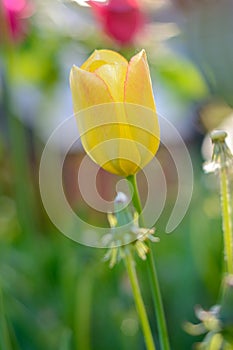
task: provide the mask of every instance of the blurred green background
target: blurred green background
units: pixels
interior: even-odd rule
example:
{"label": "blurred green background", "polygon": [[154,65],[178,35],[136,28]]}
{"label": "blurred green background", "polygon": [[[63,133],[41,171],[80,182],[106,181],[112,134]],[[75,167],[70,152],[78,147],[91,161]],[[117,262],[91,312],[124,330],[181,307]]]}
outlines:
{"label": "blurred green background", "polygon": [[[103,262],[104,250],[91,248],[69,240],[54,227],[44,210],[40,196],[38,174],[41,155],[46,141],[56,126],[72,114],[71,95],[69,89],[69,72],[72,64],[81,65],[94,49],[107,48],[116,50],[129,58],[144,47],[147,52],[158,111],[174,124],[185,141],[191,156],[194,173],[194,184],[192,200],[187,213],[178,228],[169,235],[164,233],[167,221],[175,202],[177,189],[176,168],[170,166],[171,160],[162,144],[157,156],[166,174],[168,190],[165,209],[156,224],[156,233],[160,238],[160,243],[154,245],[154,253],[158,269],[172,349],[177,350],[192,349],[193,344],[201,340],[185,333],[182,326],[185,321],[197,322],[194,313],[195,304],[207,309],[217,303],[223,265],[221,223],[217,179],[211,175],[204,175],[202,170],[203,156],[212,151],[201,147],[207,132],[222,124],[232,113],[233,56],[232,39],[232,17],[233,2],[229,0],[220,1],[140,1],[139,5],[145,17],[144,26],[131,43],[123,45],[104,33],[101,23],[83,1],[13,1],[1,0],[0,43],[0,261],[0,350],[71,350],[144,349],[144,343],[123,262],[111,269]],[[67,155],[63,170],[65,192],[70,203],[87,222],[94,220],[100,223],[107,221],[104,216],[85,205],[77,189],[76,176],[80,162],[84,155],[80,145]],[[105,200],[114,200],[116,177],[101,172],[99,189]],[[156,329],[152,303],[143,264],[138,262],[139,279],[143,282],[143,295],[152,325]],[[232,128],[231,118],[227,120],[229,136]],[[175,141],[166,136],[171,145]]]}

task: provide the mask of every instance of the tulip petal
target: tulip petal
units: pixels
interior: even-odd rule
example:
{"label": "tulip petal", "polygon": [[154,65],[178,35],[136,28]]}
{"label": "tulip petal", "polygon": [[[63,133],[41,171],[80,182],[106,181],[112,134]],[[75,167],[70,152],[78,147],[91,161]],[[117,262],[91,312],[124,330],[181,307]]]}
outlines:
{"label": "tulip petal", "polygon": [[[126,113],[129,119],[131,115],[135,118],[139,111],[142,119],[138,119],[137,127],[131,127],[132,139],[139,140],[141,145],[143,146],[146,153],[142,157],[142,167],[150,161],[158,149],[160,141],[160,132],[154,99],[148,64],[146,54],[143,49],[139,54],[135,55],[130,61],[128,67],[125,84],[125,101],[131,104],[135,104],[135,108],[132,106],[126,104]],[[136,105],[140,105],[145,108],[137,111]],[[142,154],[143,147],[138,152]]]}
{"label": "tulip petal", "polygon": [[127,70],[127,66],[124,64],[105,64],[98,68],[95,72],[106,84],[115,102],[123,102],[124,100],[124,86],[126,75]]}
{"label": "tulip petal", "polygon": [[113,100],[108,88],[104,81],[94,73],[87,72],[73,65],[70,75],[70,82],[73,102],[74,112],[77,113],[81,110],[89,107],[95,105],[112,102]]}
{"label": "tulip petal", "polygon": [[[104,139],[101,134],[106,131],[103,126],[100,133],[99,131],[100,127],[93,131],[92,130],[93,128],[91,120],[92,119],[92,115],[98,107],[96,105],[106,104],[113,101],[107,86],[106,85],[103,80],[94,73],[87,72],[73,65],[70,75],[70,83],[72,95],[74,112],[76,116],[77,123],[83,146],[87,153],[90,155],[90,151],[95,145],[99,143]],[[101,157],[106,157],[104,152]],[[88,108],[93,106],[93,109]],[[99,162],[95,159],[94,159],[97,163]]]}
{"label": "tulip petal", "polygon": [[125,84],[125,92],[124,90],[125,98],[125,102],[133,103],[138,104],[151,109],[155,111],[155,104],[153,94],[152,85],[150,77],[149,67],[148,66],[146,54],[144,50],[142,50],[130,60],[128,67]]}
{"label": "tulip petal", "polygon": [[91,158],[104,169],[115,174],[129,176],[127,175],[134,174],[140,168],[141,160],[135,141],[131,138],[130,127],[125,119],[125,108],[124,103],[107,103],[82,110],[77,115],[77,120],[83,146],[86,151]]}
{"label": "tulip petal", "polygon": [[128,66],[128,63],[126,59],[118,53],[114,51],[110,50],[95,50],[91,56],[85,61],[81,67],[81,69],[86,70],[92,72],[96,70],[98,68],[105,64],[110,64],[123,65]]}

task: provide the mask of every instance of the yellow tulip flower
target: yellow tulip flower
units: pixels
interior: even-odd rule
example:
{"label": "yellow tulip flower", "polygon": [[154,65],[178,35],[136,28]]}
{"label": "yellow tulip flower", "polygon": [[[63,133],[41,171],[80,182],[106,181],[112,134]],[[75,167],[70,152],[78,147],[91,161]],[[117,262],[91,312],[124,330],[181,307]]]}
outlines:
{"label": "yellow tulip flower", "polygon": [[129,62],[122,55],[110,50],[96,50],[80,68],[75,66],[71,67],[70,80],[74,110],[83,146],[88,155],[98,164],[106,170],[112,173],[123,176],[133,175],[145,166],[154,156],[158,150],[160,133],[159,128],[146,54],[144,50],[133,56]]}

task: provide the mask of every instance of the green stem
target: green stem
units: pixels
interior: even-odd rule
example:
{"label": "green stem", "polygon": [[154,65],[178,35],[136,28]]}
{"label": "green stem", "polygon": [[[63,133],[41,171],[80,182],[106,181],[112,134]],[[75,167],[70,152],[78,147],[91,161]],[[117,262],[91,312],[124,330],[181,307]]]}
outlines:
{"label": "green stem", "polygon": [[148,253],[148,257],[146,261],[147,263],[147,267],[149,275],[150,281],[151,286],[153,294],[153,298],[155,310],[157,317],[158,328],[159,334],[159,338],[161,350],[170,350],[170,347],[168,334],[165,316],[162,299],[159,284],[159,282],[156,269],[153,255],[152,250],[151,243],[149,242],[148,244],[150,249],[150,253]]}
{"label": "green stem", "polygon": [[142,215],[140,215],[142,211],[142,208],[139,193],[137,184],[136,175],[131,175],[127,177],[127,179],[129,183],[132,187],[133,190],[132,199],[133,204],[136,210],[140,216],[140,226],[143,227],[145,226],[144,219]]}
{"label": "green stem", "polygon": [[[161,350],[170,350],[169,340],[168,335],[165,316],[162,299],[160,289],[157,273],[155,265],[153,253],[152,248],[150,242],[148,243],[150,250],[148,256],[146,260],[147,268],[149,276],[153,299],[155,310],[157,316],[157,320],[159,336],[160,346]],[[144,219],[142,215],[140,215],[142,211],[141,203],[138,189],[137,184],[136,175],[132,175],[127,178],[128,182],[132,185],[134,193],[132,199],[134,206],[140,216],[140,226],[145,227]]]}
{"label": "green stem", "polygon": [[227,273],[232,274],[233,272],[233,241],[232,232],[231,209],[231,205],[229,191],[229,185],[228,180],[227,171],[226,167],[222,167],[220,171],[220,181],[221,201],[222,215],[223,225],[224,245],[225,255],[226,265],[226,269]]}
{"label": "green stem", "polygon": [[156,350],[155,347],[150,327],[145,307],[141,294],[135,267],[135,263],[131,253],[128,249],[125,255],[125,262],[127,270],[131,284],[133,294],[137,310],[141,323],[147,350]]}

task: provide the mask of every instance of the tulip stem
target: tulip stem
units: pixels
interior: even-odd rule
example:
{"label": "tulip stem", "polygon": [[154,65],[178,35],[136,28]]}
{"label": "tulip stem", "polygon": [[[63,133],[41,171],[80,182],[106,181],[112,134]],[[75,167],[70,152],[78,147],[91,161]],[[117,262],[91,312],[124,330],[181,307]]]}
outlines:
{"label": "tulip stem", "polygon": [[[148,254],[148,258],[146,260],[147,267],[152,293],[155,311],[157,320],[160,346],[161,350],[170,350],[169,340],[168,335],[165,316],[162,299],[160,289],[154,258],[151,244],[149,241],[148,243],[150,250]],[[137,184],[136,175],[131,175],[127,177],[128,181],[133,188],[133,192],[132,201],[135,208],[140,216],[139,221],[141,227],[145,227],[144,219],[142,215],[142,208],[138,188]]]}
{"label": "tulip stem", "polygon": [[129,181],[130,187],[131,185],[133,190],[132,197],[132,201],[134,206],[136,210],[140,216],[139,218],[140,222],[140,226],[143,227],[145,226],[143,215],[140,213],[142,213],[142,209],[141,202],[140,198],[137,184],[136,175],[131,175],[127,177],[128,183]]}
{"label": "tulip stem", "polygon": [[125,255],[125,263],[128,274],[130,281],[133,294],[136,306],[142,327],[143,332],[146,346],[148,350],[156,350],[153,339],[145,307],[140,290],[136,271],[135,266],[135,262],[130,251],[127,251]]}

